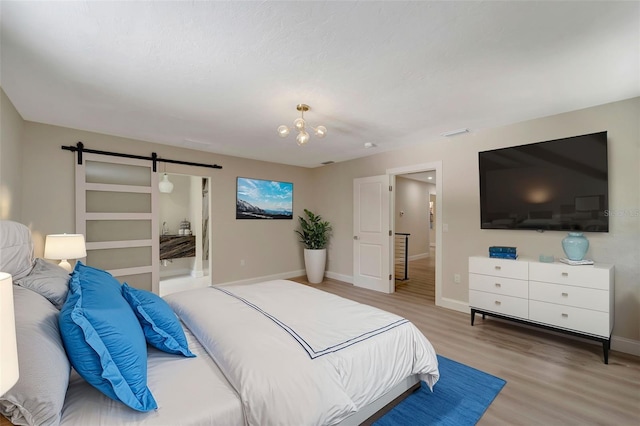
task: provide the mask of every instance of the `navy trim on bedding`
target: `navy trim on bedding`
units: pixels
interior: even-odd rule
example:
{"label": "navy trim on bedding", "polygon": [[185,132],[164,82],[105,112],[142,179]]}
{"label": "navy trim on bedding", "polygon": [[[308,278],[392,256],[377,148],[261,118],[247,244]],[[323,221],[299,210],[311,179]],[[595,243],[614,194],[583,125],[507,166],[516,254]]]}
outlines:
{"label": "navy trim on bedding", "polygon": [[367,340],[375,336],[383,333],[401,325],[410,322],[403,318],[373,330],[371,330],[360,335],[328,347],[321,349],[314,349],[308,342],[289,326],[274,316],[253,303],[229,291],[219,287],[211,287],[211,288],[222,292],[244,303],[271,320],[294,338],[302,347],[307,353],[311,359],[314,359],[327,354],[339,351],[362,341]]}

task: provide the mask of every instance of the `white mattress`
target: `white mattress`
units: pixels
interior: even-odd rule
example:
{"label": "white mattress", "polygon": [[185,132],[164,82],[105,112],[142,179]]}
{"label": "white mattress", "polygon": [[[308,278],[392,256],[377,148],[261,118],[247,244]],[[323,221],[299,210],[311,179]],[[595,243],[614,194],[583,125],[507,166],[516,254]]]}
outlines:
{"label": "white mattress", "polygon": [[62,414],[61,426],[90,426],[141,425],[169,426],[182,425],[196,425],[245,426],[240,399],[211,358],[190,331],[184,327],[189,346],[196,358],[187,358],[162,352],[150,347],[148,351],[148,385],[158,404],[159,409],[147,413],[137,412],[107,397],[91,386],[74,371],[71,377]]}

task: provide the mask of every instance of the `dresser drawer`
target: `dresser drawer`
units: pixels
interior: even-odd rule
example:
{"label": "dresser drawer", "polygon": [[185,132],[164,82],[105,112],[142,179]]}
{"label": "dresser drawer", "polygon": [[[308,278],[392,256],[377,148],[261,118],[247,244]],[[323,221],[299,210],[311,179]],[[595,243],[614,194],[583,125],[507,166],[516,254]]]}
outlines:
{"label": "dresser drawer", "polygon": [[529,266],[529,280],[546,282],[592,288],[604,290],[609,290],[610,283],[613,281],[613,267],[609,265],[588,265],[572,266],[559,263],[541,263],[531,262]]}
{"label": "dresser drawer", "polygon": [[474,290],[469,290],[469,302],[471,307],[474,308],[490,311],[501,314],[526,319],[528,316],[528,303],[527,299],[495,294]]}
{"label": "dresser drawer", "polygon": [[469,289],[476,290],[503,295],[518,297],[526,299],[528,296],[528,281],[522,280],[470,273],[469,276]]}
{"label": "dresser drawer", "polygon": [[609,312],[609,292],[604,290],[556,284],[546,283],[531,281],[529,284],[529,298],[533,300],[593,310],[604,312]]}
{"label": "dresser drawer", "polygon": [[469,257],[469,273],[474,273],[478,274],[496,276],[517,279],[528,280],[528,262],[508,259],[501,259],[482,257]]}
{"label": "dresser drawer", "polygon": [[603,337],[609,338],[610,334],[609,313],[583,309],[569,306],[565,306],[532,300],[529,300],[529,320],[562,328]]}

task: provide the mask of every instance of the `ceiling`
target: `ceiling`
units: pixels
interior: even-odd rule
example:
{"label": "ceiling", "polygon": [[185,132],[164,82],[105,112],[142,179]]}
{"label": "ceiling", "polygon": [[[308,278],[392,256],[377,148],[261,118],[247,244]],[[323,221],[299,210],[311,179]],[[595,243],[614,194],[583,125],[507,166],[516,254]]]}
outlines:
{"label": "ceiling", "polygon": [[[471,132],[629,98],[640,95],[640,2],[401,2],[221,2],[30,2],[4,1],[0,2],[1,35],[0,84],[24,119],[28,120],[241,157],[314,168],[328,161],[338,162],[441,139],[444,132],[467,127]],[[311,105],[304,117],[311,126],[323,125],[329,130],[324,140],[313,137],[305,147],[296,146],[295,132],[281,139],[275,131],[280,124],[291,124],[300,115],[295,106],[300,103]]]}
{"label": "ceiling", "polygon": [[399,175],[402,177],[409,179],[415,180],[432,184],[436,184],[436,170],[430,170],[432,171],[418,172]]}

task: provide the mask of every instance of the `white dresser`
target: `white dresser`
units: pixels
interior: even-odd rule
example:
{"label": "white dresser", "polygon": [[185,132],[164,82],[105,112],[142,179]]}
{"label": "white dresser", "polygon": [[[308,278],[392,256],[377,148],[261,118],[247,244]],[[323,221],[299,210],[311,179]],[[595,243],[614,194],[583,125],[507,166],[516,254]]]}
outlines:
{"label": "white dresser", "polygon": [[544,263],[536,261],[500,259],[477,256],[469,258],[469,303],[471,310],[471,325],[473,326],[476,313],[503,318],[583,337],[602,342],[604,355],[604,362],[608,364],[608,355],[613,324],[614,304],[614,265],[603,264],[572,266],[561,263]]}

